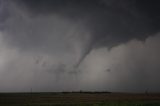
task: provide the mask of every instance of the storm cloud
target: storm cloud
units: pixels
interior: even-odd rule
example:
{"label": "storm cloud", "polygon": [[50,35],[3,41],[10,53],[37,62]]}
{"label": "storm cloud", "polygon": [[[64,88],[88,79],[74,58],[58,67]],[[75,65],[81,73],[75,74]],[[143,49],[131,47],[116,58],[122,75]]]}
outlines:
{"label": "storm cloud", "polygon": [[159,45],[160,37],[159,31],[160,27],[159,14],[160,10],[158,1],[120,0],[122,1],[114,0],[37,0],[0,0],[0,38],[1,36],[0,45],[1,43],[0,56],[1,60],[0,65],[0,77],[2,85],[1,91],[26,91],[31,88],[36,91],[61,91],[68,90],[66,91],[79,90],[99,90],[122,91],[144,91],[146,90],[157,91],[160,87],[158,83],[160,57],[159,55],[160,49]]}

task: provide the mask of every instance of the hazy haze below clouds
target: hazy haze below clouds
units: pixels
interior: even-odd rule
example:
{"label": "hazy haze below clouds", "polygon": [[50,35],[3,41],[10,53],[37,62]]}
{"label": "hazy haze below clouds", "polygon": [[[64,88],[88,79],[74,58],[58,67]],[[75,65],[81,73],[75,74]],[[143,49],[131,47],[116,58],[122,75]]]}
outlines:
{"label": "hazy haze below clouds", "polygon": [[[108,0],[93,1],[89,0],[85,1],[81,1],[77,0],[77,2],[71,0],[67,2],[64,0],[56,1],[47,0],[46,2],[42,0],[38,2],[34,0],[22,1],[17,0],[13,1],[5,0],[0,0],[0,77],[0,92],[6,91],[17,92],[28,91],[32,88],[35,91],[68,91],[85,90],[102,91],[106,90],[111,91],[126,91],[135,92],[154,91],[159,92],[160,86],[159,82],[160,72],[160,36],[158,26],[155,20],[155,16],[151,17],[144,12],[138,10],[133,2],[130,2],[126,0],[119,2]],[[79,66],[77,68],[76,66],[78,62]]]}

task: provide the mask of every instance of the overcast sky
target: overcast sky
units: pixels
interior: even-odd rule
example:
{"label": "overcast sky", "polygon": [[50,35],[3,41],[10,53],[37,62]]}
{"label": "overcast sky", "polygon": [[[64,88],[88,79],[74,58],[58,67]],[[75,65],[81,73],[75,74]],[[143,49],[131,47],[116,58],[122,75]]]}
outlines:
{"label": "overcast sky", "polygon": [[0,0],[0,92],[29,92],[31,88],[34,92],[46,91],[44,92],[53,91],[77,91],[81,90],[92,91],[131,92],[143,92],[147,91],[152,92],[160,92],[160,14],[160,1],[156,0],[78,0]]}

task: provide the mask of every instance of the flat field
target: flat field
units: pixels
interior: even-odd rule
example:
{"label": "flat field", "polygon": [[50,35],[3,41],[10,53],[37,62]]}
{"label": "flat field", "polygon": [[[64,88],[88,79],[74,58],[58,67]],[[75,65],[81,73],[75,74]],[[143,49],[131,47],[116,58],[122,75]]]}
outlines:
{"label": "flat field", "polygon": [[46,93],[0,93],[0,106],[160,106],[160,93],[150,93],[144,94],[126,93],[104,93],[97,92],[99,93],[93,92],[71,92],[53,93],[50,92]]}

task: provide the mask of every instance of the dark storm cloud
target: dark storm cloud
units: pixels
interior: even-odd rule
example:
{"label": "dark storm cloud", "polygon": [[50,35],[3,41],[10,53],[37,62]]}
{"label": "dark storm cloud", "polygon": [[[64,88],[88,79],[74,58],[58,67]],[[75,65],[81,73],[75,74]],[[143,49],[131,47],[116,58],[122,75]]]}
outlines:
{"label": "dark storm cloud", "polygon": [[[57,13],[56,14],[62,15],[67,18],[73,20],[80,20],[85,21],[86,24],[92,33],[93,40],[94,44],[97,43],[104,41],[103,43],[108,42],[108,45],[115,45],[122,42],[125,42],[133,38],[141,39],[145,39],[150,33],[154,33],[159,30],[160,23],[159,18],[159,6],[160,2],[158,1],[143,1],[135,0],[131,1],[125,0],[118,1],[120,0],[48,0],[46,1],[42,0],[36,1],[38,0],[21,0],[22,4],[27,6],[30,11],[31,12],[36,15],[41,14],[41,15]],[[117,41],[114,40],[116,39]],[[115,41],[114,43],[112,42]],[[102,45],[104,44],[99,44]]]}
{"label": "dark storm cloud", "polygon": [[110,48],[117,45],[121,43],[125,43],[132,39],[136,38],[137,39],[143,40],[150,35],[151,35],[159,31],[160,27],[159,13],[160,11],[159,7],[160,1],[156,1],[142,0],[143,1],[135,0],[130,1],[128,0],[75,0],[38,0],[40,1],[34,0],[19,0],[20,5],[25,5],[34,16],[41,15],[53,14],[55,13],[62,16],[67,18],[68,20],[77,21],[81,21],[87,28],[91,33],[90,43],[87,45],[81,58],[79,64],[92,49],[95,48],[99,47],[106,46]]}
{"label": "dark storm cloud", "polygon": [[160,23],[159,11],[160,12],[159,1],[139,0],[62,0],[0,0],[0,73],[1,91],[26,91],[32,87],[36,91],[42,91],[81,90],[79,89],[94,90],[129,91],[144,91],[149,87],[151,91],[157,91],[160,87],[158,83],[160,65],[159,52],[160,48],[159,45],[160,39],[159,35]]}

